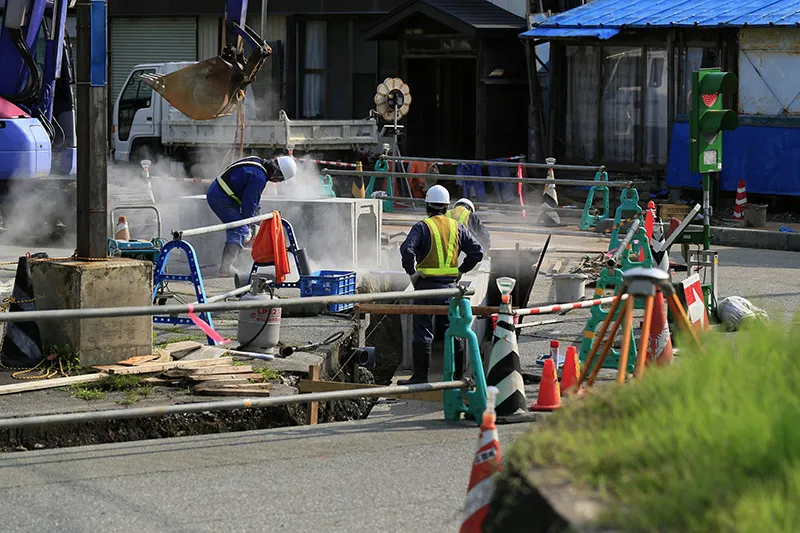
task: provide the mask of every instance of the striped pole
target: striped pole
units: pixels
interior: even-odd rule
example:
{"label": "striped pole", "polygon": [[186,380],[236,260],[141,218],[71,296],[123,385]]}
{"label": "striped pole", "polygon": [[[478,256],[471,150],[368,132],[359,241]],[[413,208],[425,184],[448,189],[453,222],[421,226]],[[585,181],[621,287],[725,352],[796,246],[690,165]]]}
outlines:
{"label": "striped pole", "polygon": [[527,403],[521,369],[515,326],[513,322],[510,294],[503,294],[496,326],[494,332],[494,339],[486,378],[487,386],[495,386],[499,391],[497,397],[496,411],[499,416],[507,416],[526,412]]}
{"label": "striped pole", "polygon": [[[582,301],[564,304],[546,306],[524,309],[519,309],[512,311],[512,315],[521,316],[547,314],[551,314],[576,309],[588,308],[600,305],[611,304],[618,296],[612,296],[586,301]],[[623,301],[628,298],[628,294],[622,294]]]}
{"label": "striped pole", "polygon": [[743,219],[743,208],[748,202],[746,194],[746,183],[743,179],[738,182],[735,202],[734,211],[733,215],[734,219]]}

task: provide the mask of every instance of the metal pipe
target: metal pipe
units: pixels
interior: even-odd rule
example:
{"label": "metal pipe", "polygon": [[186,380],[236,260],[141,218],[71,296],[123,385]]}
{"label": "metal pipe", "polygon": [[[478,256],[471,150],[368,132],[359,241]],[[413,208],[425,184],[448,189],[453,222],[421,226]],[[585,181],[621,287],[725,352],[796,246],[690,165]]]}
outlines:
{"label": "metal pipe", "polygon": [[435,163],[442,165],[473,164],[485,166],[494,166],[511,167],[516,168],[520,166],[527,168],[566,170],[605,171],[605,166],[599,166],[570,165],[558,164],[549,165],[545,163],[512,162],[508,161],[472,160],[450,159],[424,158],[425,157],[394,156],[382,155],[381,158],[389,160],[398,160],[415,161]]}
{"label": "metal pipe", "polygon": [[607,268],[614,268],[619,263],[620,259],[626,248],[631,242],[635,233],[639,228],[641,222],[638,218],[634,220],[625,236],[611,256],[606,260]]}
{"label": "metal pipe", "polygon": [[398,386],[389,386],[351,390],[347,390],[247,399],[240,399],[161,406],[108,410],[102,411],[48,415],[0,419],[0,430],[67,424],[101,422],[106,421],[183,414],[271,407],[300,403],[337,401],[371,397],[392,396],[425,392],[470,388],[470,381],[463,380]]}
{"label": "metal pipe", "polygon": [[24,322],[29,321],[76,319],[187,314],[191,310],[196,313],[234,311],[252,309],[277,308],[321,305],[419,299],[426,298],[446,298],[470,295],[474,293],[474,289],[449,288],[417,291],[400,291],[332,296],[321,296],[301,298],[265,300],[261,299],[230,302],[220,302],[184,305],[179,304],[167,305],[78,309],[69,309],[0,313],[0,322]]}
{"label": "metal pipe", "polygon": [[[487,229],[499,232],[506,233],[536,234],[587,238],[594,237],[598,239],[603,237],[601,235],[587,231],[556,230],[520,227],[500,226],[495,226],[487,222],[483,222]],[[420,221],[418,220],[394,219],[384,219],[382,223],[385,226],[401,226],[405,223],[415,223]]]}
{"label": "metal pipe", "polygon": [[[523,309],[517,309],[512,311],[512,315],[521,316],[549,314],[576,309],[587,308],[612,303],[618,296],[612,296],[588,301],[584,301],[531,308]],[[620,297],[624,300],[628,298],[628,294],[624,294]]]}
{"label": "metal pipe", "polygon": [[[217,295],[211,297],[206,299],[206,303],[211,303],[219,301],[223,301],[229,298],[241,295],[247,293],[251,289],[252,283],[247,285],[239,288]],[[200,302],[195,302],[196,305]]]}
{"label": "metal pipe", "polygon": [[[518,210],[526,210],[529,214],[532,211],[530,207],[521,206],[516,204],[502,204],[485,202],[481,202],[476,207],[479,211],[483,208],[511,209]],[[372,199],[388,200],[400,202],[404,202],[425,203],[424,198],[413,198],[389,196],[373,196]]]}
{"label": "metal pipe", "polygon": [[194,236],[241,227],[245,226],[273,218],[274,214],[270,213],[252,217],[238,221],[227,223],[203,227],[184,230],[173,231],[173,237],[176,239],[180,239],[185,237]]}
{"label": "metal pipe", "polygon": [[[335,177],[339,176],[350,177],[399,177],[407,177],[454,181],[474,181],[508,183],[524,183],[538,185],[554,184],[552,179],[538,178],[528,178],[481,176],[463,176],[443,174],[430,174],[398,172],[359,171],[339,170],[324,168],[321,173]],[[641,180],[635,181],[631,180],[623,181],[608,181],[598,182],[593,179],[555,179],[556,185],[569,186],[590,186],[598,184],[611,188],[629,188],[634,185],[647,183]]]}

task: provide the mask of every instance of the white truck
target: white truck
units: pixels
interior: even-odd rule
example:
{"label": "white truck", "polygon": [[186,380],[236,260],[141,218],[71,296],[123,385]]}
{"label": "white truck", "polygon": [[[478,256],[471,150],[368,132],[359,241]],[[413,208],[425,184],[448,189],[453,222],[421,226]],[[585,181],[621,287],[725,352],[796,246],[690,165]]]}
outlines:
{"label": "white truck", "polygon": [[[204,166],[195,164],[212,160],[221,161],[231,149],[236,138],[237,120],[235,115],[207,121],[195,121],[182,114],[142,81],[139,76],[146,73],[167,74],[192,64],[192,62],[172,62],[136,65],[133,69],[115,102],[113,121],[114,161],[138,163],[142,159],[158,160],[159,156],[166,155],[173,161],[181,162],[194,175],[198,171],[190,169]],[[291,148],[298,152],[322,155],[333,152],[339,155],[349,152],[377,152],[379,147],[379,128],[375,119],[353,120],[290,120],[282,110],[276,120],[255,120],[255,102],[248,86],[245,101],[244,146],[248,152],[268,153],[272,150],[283,150]]]}

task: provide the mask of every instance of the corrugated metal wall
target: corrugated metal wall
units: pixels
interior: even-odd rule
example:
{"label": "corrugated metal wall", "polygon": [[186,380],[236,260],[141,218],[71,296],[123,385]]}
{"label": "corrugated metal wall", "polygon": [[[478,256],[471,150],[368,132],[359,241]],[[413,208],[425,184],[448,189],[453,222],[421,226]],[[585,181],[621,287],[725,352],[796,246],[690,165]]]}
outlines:
{"label": "corrugated metal wall", "polygon": [[[266,61],[252,86],[256,101],[257,117],[263,120],[276,120],[284,104],[285,90],[285,61],[286,39],[286,16],[268,15],[266,34],[262,36],[273,48],[273,53]],[[247,25],[259,34],[261,30],[261,21],[260,16],[248,16]],[[281,41],[281,46],[276,45],[276,41]]]}
{"label": "corrugated metal wall", "polygon": [[199,16],[197,23],[197,46],[198,60],[204,60],[214,57],[219,54],[221,42],[220,28],[221,26],[221,17],[217,16]]}
{"label": "corrugated metal wall", "polygon": [[197,59],[197,17],[162,17],[154,18],[146,17],[144,18],[110,18],[111,72],[110,102],[115,101],[133,67],[138,64],[177,61],[193,61]]}
{"label": "corrugated metal wall", "polygon": [[775,116],[780,115],[800,116],[800,32],[792,28],[743,28],[740,32],[738,113],[749,115]]}

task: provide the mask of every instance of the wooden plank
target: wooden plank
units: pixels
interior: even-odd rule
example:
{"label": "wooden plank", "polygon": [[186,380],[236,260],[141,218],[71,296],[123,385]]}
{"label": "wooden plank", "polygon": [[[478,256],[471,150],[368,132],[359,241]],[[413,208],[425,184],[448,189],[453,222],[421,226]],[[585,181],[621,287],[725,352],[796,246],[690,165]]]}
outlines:
{"label": "wooden plank", "polygon": [[242,374],[253,373],[253,368],[249,365],[238,366],[232,365],[216,365],[216,366],[193,368],[177,368],[166,371],[164,375],[171,378],[180,378],[188,376],[212,375],[217,374]]}
{"label": "wooden plank", "polygon": [[175,368],[200,367],[212,366],[226,364],[230,364],[232,358],[216,358],[209,359],[186,361],[174,361],[166,363],[150,363],[133,367],[128,367],[121,365],[115,365],[93,366],[92,368],[108,374],[117,375],[132,374],[155,373],[161,372]]}
{"label": "wooden plank", "polygon": [[180,359],[201,348],[205,345],[195,341],[183,341],[169,344],[164,348],[173,358]]}
{"label": "wooden plank", "polygon": [[226,389],[247,390],[270,390],[273,388],[273,384],[269,382],[255,383],[231,381],[224,381],[220,382],[210,381],[199,383],[193,387],[193,390],[200,390],[222,388]]}
{"label": "wooden plank", "polygon": [[0,395],[5,395],[31,391],[42,390],[67,386],[77,384],[95,382],[102,379],[107,376],[102,373],[89,374],[31,381],[0,386]]}
{"label": "wooden plank", "polygon": [[[319,402],[313,401],[309,403],[307,415],[307,425],[316,425],[318,422],[319,406]],[[309,368],[309,380],[300,380],[303,381],[308,381],[312,383],[319,383],[319,366],[315,365],[311,365]]]}
{"label": "wooden plank", "polygon": [[160,355],[143,355],[141,356],[135,356],[119,362],[116,364],[126,366],[137,366],[154,360],[159,359]]}
{"label": "wooden plank", "polygon": [[249,397],[247,396],[256,397],[268,397],[272,394],[270,390],[242,390],[223,388],[219,388],[217,389],[211,389],[195,390],[196,394],[200,395],[215,396],[236,396]]}
{"label": "wooden plank", "polygon": [[[359,312],[364,314],[371,313],[375,314],[398,315],[412,315],[416,314],[429,315],[447,315],[449,306],[425,305],[393,304],[361,304],[359,307]],[[473,306],[472,309],[473,316],[489,316],[499,313],[499,307],[485,306]]]}
{"label": "wooden plank", "polygon": [[[343,390],[353,390],[375,388],[384,386],[378,385],[352,383],[306,380],[299,380],[297,386],[300,393],[325,392]],[[435,402],[442,403],[442,391],[431,391],[429,392],[424,392],[405,394],[395,396],[389,395],[383,397],[390,398]]]}
{"label": "wooden plank", "polygon": [[228,381],[232,380],[243,381],[247,381],[253,379],[260,379],[264,377],[259,373],[247,373],[239,374],[226,374],[204,375],[188,375],[183,378],[187,381],[203,382],[214,381]]}

